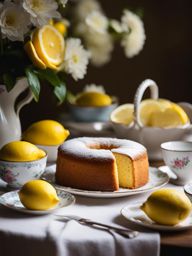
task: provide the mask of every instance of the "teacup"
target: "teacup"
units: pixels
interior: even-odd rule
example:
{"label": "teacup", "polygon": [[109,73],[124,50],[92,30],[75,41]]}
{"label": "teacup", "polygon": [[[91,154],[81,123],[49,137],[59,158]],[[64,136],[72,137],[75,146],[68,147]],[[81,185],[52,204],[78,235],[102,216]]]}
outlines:
{"label": "teacup", "polygon": [[161,148],[163,157],[165,163],[169,168],[175,175],[175,179],[171,179],[172,182],[177,185],[184,185],[191,181],[192,179],[192,142],[178,141],[170,141],[161,144]]}
{"label": "teacup", "polygon": [[32,161],[18,162],[6,161],[0,160],[0,177],[3,181],[7,182],[8,186],[12,187],[13,188],[19,188],[24,185],[27,181],[35,179],[39,179],[43,173],[45,169],[47,160],[47,154],[46,156],[37,160]]}

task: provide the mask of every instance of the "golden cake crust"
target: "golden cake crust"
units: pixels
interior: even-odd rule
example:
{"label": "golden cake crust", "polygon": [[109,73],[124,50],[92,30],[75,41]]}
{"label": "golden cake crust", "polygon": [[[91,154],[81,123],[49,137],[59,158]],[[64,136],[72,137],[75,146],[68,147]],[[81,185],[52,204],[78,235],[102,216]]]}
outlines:
{"label": "golden cake crust", "polygon": [[110,191],[114,191],[119,189],[118,173],[114,153],[118,153],[127,156],[132,160],[133,166],[133,183],[131,188],[135,188],[140,187],[146,184],[148,180],[148,159],[146,149],[141,144],[131,141],[118,139],[104,138],[91,138],[83,137],[66,141],[58,150],[58,154],[56,172],[56,183],[64,186],[88,190]]}

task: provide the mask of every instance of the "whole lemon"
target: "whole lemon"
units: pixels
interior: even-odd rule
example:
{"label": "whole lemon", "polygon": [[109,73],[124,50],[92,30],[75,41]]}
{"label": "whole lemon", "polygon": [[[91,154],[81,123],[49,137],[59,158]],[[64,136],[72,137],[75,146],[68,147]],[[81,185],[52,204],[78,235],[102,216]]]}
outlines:
{"label": "whole lemon", "polygon": [[76,104],[80,106],[100,107],[110,105],[112,102],[112,100],[110,96],[106,94],[98,92],[93,92],[89,91],[91,92],[84,92],[77,96],[76,100]]}
{"label": "whole lemon", "polygon": [[160,224],[167,225],[175,225],[187,218],[190,213],[192,209],[192,205],[190,201],[186,195],[181,191],[175,189],[169,188],[165,188],[156,191],[151,194],[147,200],[141,207],[141,208],[146,214],[149,218],[156,222]]}
{"label": "whole lemon", "polygon": [[24,141],[13,141],[15,142],[11,142],[3,146],[0,151],[0,158],[1,160],[10,161],[23,162],[27,161],[31,161],[39,159],[45,156],[46,156],[46,154],[45,152],[34,145],[28,142]]}
{"label": "whole lemon", "polygon": [[69,131],[62,126],[59,122],[52,120],[43,120],[32,124],[23,134],[23,140],[25,140],[35,144],[48,146],[51,145],[58,145],[64,142],[69,135]]}
{"label": "whole lemon", "polygon": [[67,28],[66,24],[62,21],[58,21],[60,22],[56,22],[52,25],[64,36],[65,36],[67,32]]}
{"label": "whole lemon", "polygon": [[24,185],[19,192],[19,197],[21,202],[27,209],[34,210],[46,210],[54,207],[58,204],[59,200],[56,191],[52,185],[45,181],[41,180],[32,180],[24,184]]}

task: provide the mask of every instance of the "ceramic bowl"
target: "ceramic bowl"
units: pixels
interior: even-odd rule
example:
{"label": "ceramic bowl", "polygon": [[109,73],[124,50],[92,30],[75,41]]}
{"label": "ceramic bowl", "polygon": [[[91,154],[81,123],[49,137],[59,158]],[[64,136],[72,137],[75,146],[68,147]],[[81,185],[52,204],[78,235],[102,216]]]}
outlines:
{"label": "ceramic bowl", "polygon": [[161,148],[163,157],[165,163],[169,168],[175,175],[176,179],[172,180],[172,182],[178,185],[184,185],[191,181],[192,179],[192,142],[176,141],[169,141],[171,142],[166,142],[161,144]]}
{"label": "ceramic bowl", "polygon": [[111,113],[117,106],[118,104],[117,98],[116,97],[112,97],[113,100],[111,105],[100,107],[91,107],[79,106],[74,103],[69,103],[69,110],[72,117],[75,121],[84,122],[104,122],[108,121]]}
{"label": "ceramic bowl", "polygon": [[[153,80],[147,79],[141,83],[136,92],[134,100],[134,115],[133,122],[129,125],[117,123],[111,120],[112,125],[117,137],[122,138],[133,140],[138,142],[142,144],[147,148],[148,154],[150,160],[162,160],[162,154],[160,146],[163,142],[170,141],[184,140],[188,140],[188,136],[192,129],[192,125],[189,123],[185,123],[187,124],[181,126],[170,128],[165,128],[153,127],[143,126],[140,117],[139,112],[139,108],[141,101],[146,89],[150,88],[151,94],[151,99],[158,99],[158,88],[156,84]],[[181,108],[182,106],[190,118],[192,116],[192,104],[190,109],[189,106],[190,104],[181,103]]]}
{"label": "ceramic bowl", "polygon": [[192,204],[192,183],[189,183],[184,186],[184,191],[188,198],[189,198]]}
{"label": "ceramic bowl", "polygon": [[47,154],[46,156],[40,159],[32,161],[20,162],[16,162],[6,161],[0,160],[0,176],[3,181],[7,182],[10,187],[15,188],[19,188],[24,185],[24,184],[30,180],[37,179],[39,179],[43,173],[45,169],[47,160]]}
{"label": "ceramic bowl", "polygon": [[49,163],[54,162],[56,161],[57,157],[58,148],[60,145],[47,146],[45,145],[38,145],[36,144],[37,147],[43,150],[47,153],[47,160]]}

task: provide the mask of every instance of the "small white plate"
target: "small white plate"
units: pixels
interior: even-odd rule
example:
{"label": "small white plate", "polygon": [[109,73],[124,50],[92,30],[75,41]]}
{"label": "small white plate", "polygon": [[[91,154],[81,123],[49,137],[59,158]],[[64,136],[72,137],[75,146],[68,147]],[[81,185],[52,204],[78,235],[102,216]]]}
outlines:
{"label": "small white plate", "polygon": [[60,200],[56,207],[52,208],[48,210],[30,210],[24,207],[21,202],[19,198],[18,192],[19,190],[15,191],[12,191],[4,194],[0,196],[0,204],[4,205],[4,206],[17,211],[26,213],[31,214],[40,215],[45,214],[49,214],[63,207],[65,207],[75,203],[75,197],[71,194],[67,192],[59,190],[55,190],[57,191],[57,194]]}
{"label": "small white plate", "polygon": [[135,189],[125,189],[121,188],[117,191],[112,192],[98,191],[92,191],[79,189],[68,187],[57,185],[55,182],[55,165],[54,165],[47,167],[42,177],[45,180],[51,183],[55,188],[69,192],[73,194],[78,195],[89,197],[98,198],[113,198],[129,196],[137,194],[151,191],[159,188],[163,186],[168,183],[169,179],[168,175],[167,174],[162,172],[156,168],[150,167],[149,170],[149,180],[147,184],[139,188]]}
{"label": "small white plate", "polygon": [[142,205],[141,201],[140,203],[131,204],[122,208],[121,213],[130,223],[136,224],[140,226],[144,227],[161,231],[179,231],[187,229],[192,227],[192,214],[184,221],[174,226],[162,225],[158,224],[154,222],[150,219],[147,216],[140,208],[141,204]]}

